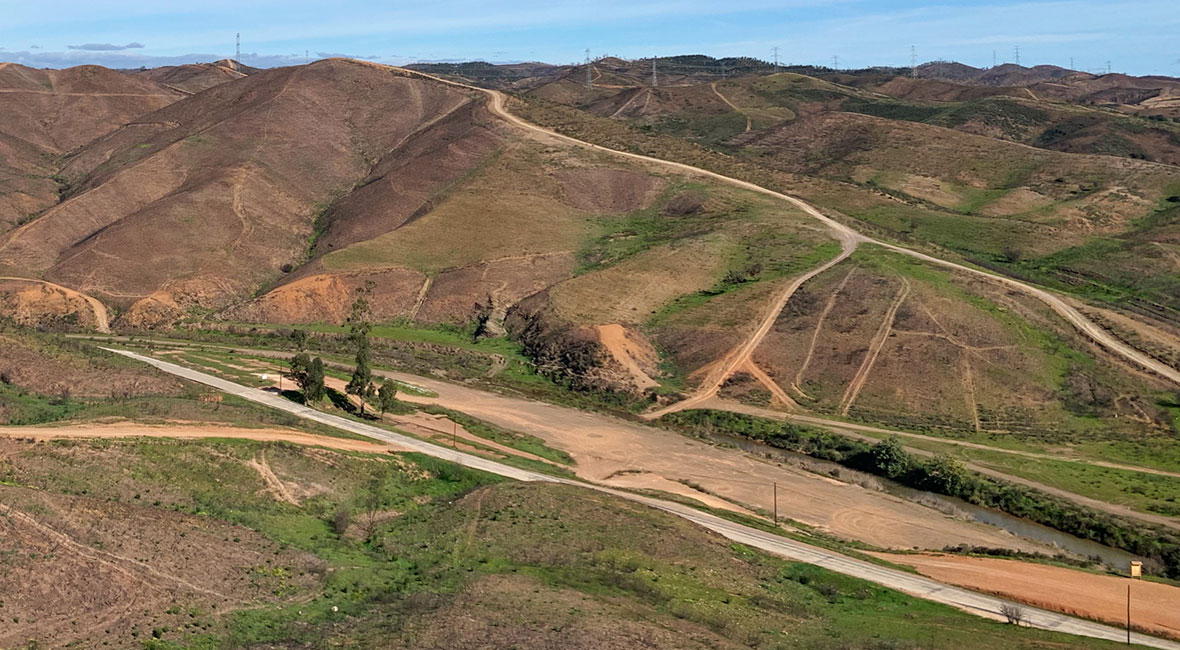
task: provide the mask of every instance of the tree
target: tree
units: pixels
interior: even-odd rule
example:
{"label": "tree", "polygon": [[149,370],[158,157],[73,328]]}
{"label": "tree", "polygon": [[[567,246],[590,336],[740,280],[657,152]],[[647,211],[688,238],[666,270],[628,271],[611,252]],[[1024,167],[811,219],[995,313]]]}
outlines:
{"label": "tree", "polygon": [[308,335],[306,331],[301,329],[295,329],[291,331],[290,337],[299,352],[303,352],[307,346]]}
{"label": "tree", "polygon": [[948,454],[944,452],[938,454],[925,464],[926,476],[922,482],[925,488],[943,494],[954,496],[961,496],[965,486],[967,474],[964,464]]}
{"label": "tree", "polygon": [[308,378],[306,386],[302,386],[306,402],[311,403],[318,402],[323,399],[326,393],[325,382],[324,365],[321,358],[315,357],[308,366]]}
{"label": "tree", "polygon": [[388,411],[396,408],[398,401],[396,398],[397,390],[395,382],[389,379],[385,379],[377,393],[378,403],[382,416]]}
{"label": "tree", "polygon": [[357,296],[351,308],[348,320],[351,340],[356,349],[355,366],[346,390],[348,394],[356,396],[360,403],[360,414],[364,416],[365,400],[373,395],[374,389],[369,361],[369,344],[368,335],[371,329],[369,298],[374,284],[370,281],[357,290]]}
{"label": "tree", "polygon": [[912,459],[901,443],[897,436],[893,435],[882,440],[871,448],[870,452],[875,466],[887,478],[895,479],[909,471],[912,465]]}
{"label": "tree", "polygon": [[1025,613],[1023,608],[1017,605],[1009,603],[1003,603],[1000,608],[1001,614],[1004,615],[1008,623],[1019,626],[1025,621]]}
{"label": "tree", "polygon": [[323,398],[325,393],[324,366],[320,358],[311,359],[307,353],[301,352],[290,359],[290,370],[286,377],[291,379],[300,387],[306,403],[312,403],[317,402]]}
{"label": "tree", "polygon": [[292,357],[289,362],[289,370],[285,375],[303,389],[308,379],[308,374],[311,361],[308,354],[301,352]]}

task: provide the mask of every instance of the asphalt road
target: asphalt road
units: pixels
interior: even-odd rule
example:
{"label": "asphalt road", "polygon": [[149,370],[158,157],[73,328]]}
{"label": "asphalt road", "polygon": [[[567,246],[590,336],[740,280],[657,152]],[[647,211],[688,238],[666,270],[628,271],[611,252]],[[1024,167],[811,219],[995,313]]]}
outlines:
{"label": "asphalt road", "polygon": [[[404,435],[309,408],[260,389],[248,387],[175,364],[124,350],[104,348],[116,353],[147,363],[161,370],[251,401],[284,411],[305,419],[394,444],[431,456],[516,480],[562,483],[596,490],[659,509],[684,518],[732,540],[788,559],[812,564],[988,618],[1002,620],[1001,607],[1010,601],[948,585],[913,574],[866,562],[726,520],[684,505],[520,469],[483,458],[432,444]],[[1126,642],[1126,630],[1022,605],[1028,626],[1082,636]],[[1131,637],[1134,644],[1172,650],[1180,650],[1180,644],[1133,632]]]}

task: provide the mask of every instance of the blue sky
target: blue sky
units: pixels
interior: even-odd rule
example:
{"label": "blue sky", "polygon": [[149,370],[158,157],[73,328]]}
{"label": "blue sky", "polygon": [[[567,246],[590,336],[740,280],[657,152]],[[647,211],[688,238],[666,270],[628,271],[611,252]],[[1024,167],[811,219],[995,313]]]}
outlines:
{"label": "blue sky", "polygon": [[769,58],[776,45],[784,62],[828,65],[838,55],[840,66],[909,65],[911,45],[916,47],[919,61],[954,60],[977,66],[1014,60],[1017,46],[1022,64],[1052,63],[1087,70],[1104,69],[1108,60],[1117,72],[1180,76],[1180,8],[1178,0],[947,1],[939,4],[897,0],[635,0],[482,2],[470,0],[400,2],[235,0],[146,1],[96,0],[60,2],[0,1],[0,59],[42,68],[92,63],[122,68],[211,60],[233,55],[235,33],[242,33],[242,62],[263,67],[302,63],[307,51],[311,58],[342,55],[391,63],[467,60],[569,62],[582,59],[585,50],[630,58],[692,53]]}

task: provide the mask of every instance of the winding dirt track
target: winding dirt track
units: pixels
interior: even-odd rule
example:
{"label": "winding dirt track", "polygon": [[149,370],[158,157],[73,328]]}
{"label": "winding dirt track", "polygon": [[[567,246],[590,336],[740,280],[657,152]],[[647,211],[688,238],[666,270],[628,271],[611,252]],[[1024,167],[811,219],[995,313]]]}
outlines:
{"label": "winding dirt track", "polygon": [[745,132],[750,132],[752,129],[752,121],[748,114],[747,114],[735,105],[718,90],[715,81],[709,85],[712,90],[722,101],[736,112],[741,113],[746,120]]}
{"label": "winding dirt track", "polygon": [[743,344],[731,351],[692,396],[683,401],[645,415],[650,420],[668,413],[689,408],[715,395],[724,381],[742,366],[766,336],[785,304],[800,285],[850,256],[860,243],[871,243],[920,260],[998,282],[1037,298],[1098,345],[1129,362],[1180,385],[1180,371],[1122,342],[1054,294],[1016,280],[932,256],[868,237],[845,225],[826,216],[813,206],[797,198],[752,183],[686,164],[613,149],[590,143],[543,128],[519,118],[505,108],[506,96],[499,91],[471,86],[411,70],[395,68],[402,73],[483,93],[489,97],[488,108],[493,114],[522,129],[583,147],[711,178],[734,186],[763,194],[786,202],[824,224],[842,244],[841,255],[799,278],[778,294],[760,325]]}
{"label": "winding dirt track", "polygon": [[97,331],[104,333],[110,333],[109,316],[105,306],[97,299],[89,295],[73,289],[42,280],[31,278],[0,276],[0,281],[18,281],[39,284],[64,293],[67,295],[81,298],[89,303],[94,313]]}

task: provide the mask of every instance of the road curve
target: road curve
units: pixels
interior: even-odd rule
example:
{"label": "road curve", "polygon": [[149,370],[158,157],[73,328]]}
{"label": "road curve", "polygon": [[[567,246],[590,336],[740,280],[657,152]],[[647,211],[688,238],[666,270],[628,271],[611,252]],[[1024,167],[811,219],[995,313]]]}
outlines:
{"label": "road curve", "polygon": [[[466,453],[428,443],[408,436],[312,409],[259,389],[248,387],[165,361],[119,349],[102,348],[151,365],[163,371],[302,418],[390,443],[409,450],[516,480],[553,482],[592,489],[655,508],[684,518],[736,542],[796,561],[817,565],[836,572],[859,578],[918,597],[948,605],[989,619],[1004,620],[1000,607],[1012,603],[1003,599],[944,584],[915,574],[866,562],[733,522],[683,505],[581,482],[568,480],[517,468]],[[1114,641],[1126,641],[1126,630],[1023,605],[1028,626],[1059,632]],[[1180,650],[1180,644],[1134,632],[1131,639],[1136,644],[1168,650]]]}
{"label": "road curve", "polygon": [[96,330],[102,333],[110,333],[109,318],[105,305],[95,298],[80,291],[39,279],[19,277],[0,276],[0,281],[19,281],[40,284],[69,295],[79,297],[88,302],[94,313],[96,325]]}
{"label": "road curve", "polygon": [[[800,199],[745,181],[686,164],[608,148],[561,134],[528,122],[509,112],[505,106],[505,95],[498,91],[455,82],[415,71],[396,68],[404,73],[483,93],[489,97],[488,107],[493,114],[520,128],[592,149],[628,158],[661,165],[718,180],[731,185],[753,191],[785,201],[826,225],[841,242],[872,243],[893,251],[945,267],[966,272],[1005,284],[1040,300],[1098,345],[1136,365],[1180,385],[1180,371],[1124,343],[1061,299],[1044,290],[1007,277],[998,275],[932,256],[868,237],[843,224],[824,215],[814,207]],[[703,385],[694,397],[715,393],[715,388]],[[747,343],[754,342],[754,348],[759,343],[752,338]]]}

